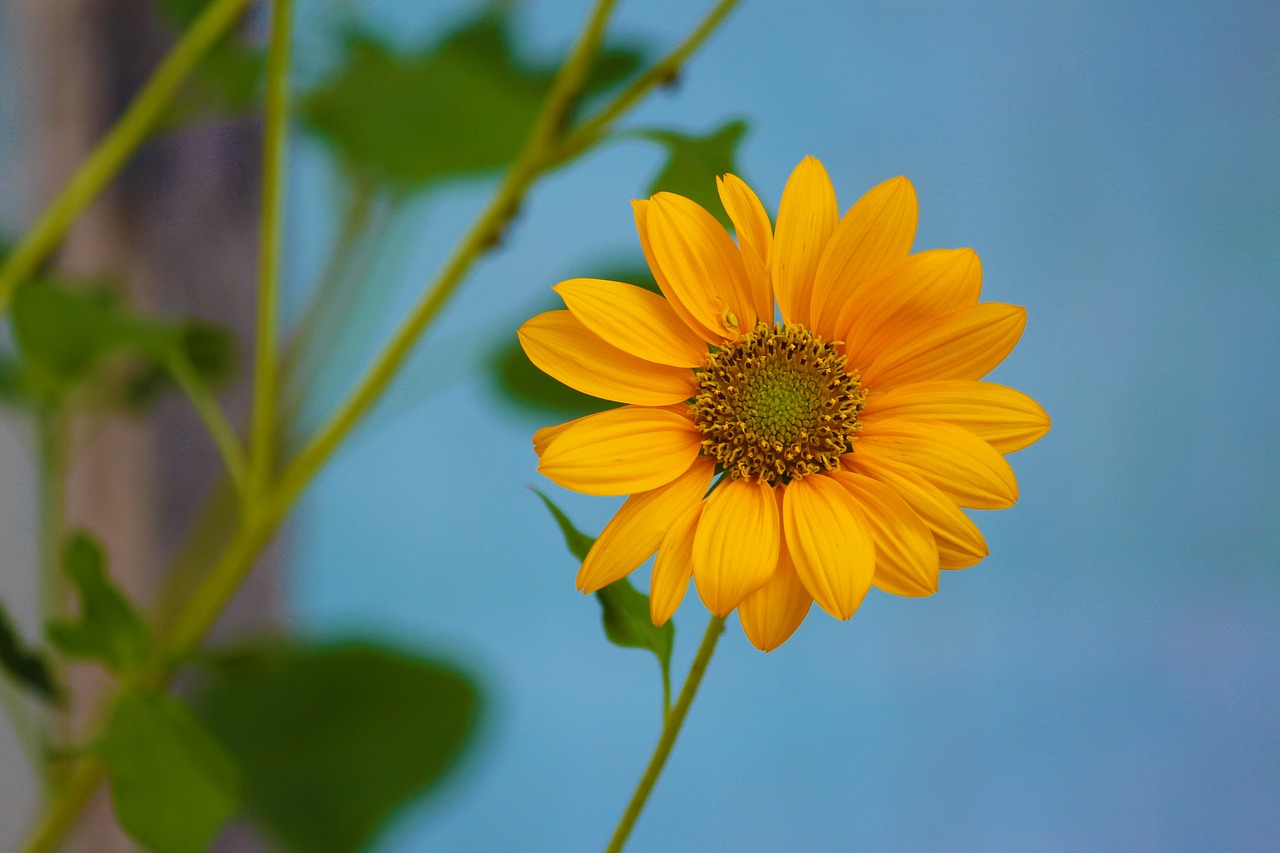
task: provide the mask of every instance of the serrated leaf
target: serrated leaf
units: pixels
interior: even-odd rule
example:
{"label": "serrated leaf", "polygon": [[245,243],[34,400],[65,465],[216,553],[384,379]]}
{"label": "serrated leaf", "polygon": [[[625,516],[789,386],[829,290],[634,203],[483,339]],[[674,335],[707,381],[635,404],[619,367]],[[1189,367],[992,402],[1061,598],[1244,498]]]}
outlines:
{"label": "serrated leaf", "polygon": [[48,639],[66,655],[73,658],[100,661],[119,675],[135,674],[149,663],[153,647],[150,629],[129,601],[107,575],[104,555],[100,544],[86,533],[77,531],[70,535],[63,551],[63,570],[76,588],[80,601],[79,619],[52,623],[48,627]]}
{"label": "serrated leaf", "polygon": [[199,719],[180,701],[168,695],[127,691],[118,698],[105,734],[95,749],[106,764],[114,810],[121,825],[136,842],[158,853],[200,853],[208,849],[239,805],[239,780],[236,764]]}
{"label": "serrated leaf", "polygon": [[403,805],[438,783],[457,761],[474,728],[480,705],[479,691],[471,679],[452,665],[365,642],[334,644],[264,644],[236,650],[201,695],[199,706],[208,724],[239,763],[243,781],[245,813],[285,850],[313,853],[355,853],[366,848],[390,815]]}
{"label": "serrated leaf", "polygon": [[675,193],[692,199],[714,215],[729,229],[732,225],[719,200],[715,177],[730,172],[737,173],[737,150],[747,130],[746,121],[733,120],[701,136],[669,130],[642,130],[637,135],[661,143],[667,149],[668,160],[649,188],[648,195],[663,191]]}
{"label": "serrated leaf", "polygon": [[[350,37],[346,62],[327,80],[301,100],[303,122],[333,145],[345,167],[356,176],[372,179],[404,192],[422,189],[447,176],[480,174],[495,171],[511,161],[535,119],[554,77],[557,64],[531,64],[519,58],[513,46],[508,10],[501,8],[488,11],[448,34],[438,46],[414,53],[398,53],[372,34],[357,32]],[[594,66],[584,96],[617,82],[641,65],[641,53],[632,47],[608,47]]]}
{"label": "serrated leaf", "polygon": [[[624,647],[648,649],[657,657],[661,668],[665,698],[670,692],[670,660],[674,644],[674,624],[670,621],[659,627],[652,624],[649,597],[636,589],[625,577],[597,591],[596,596],[602,608],[602,621],[606,636],[613,644]],[[534,489],[554,518],[571,553],[580,561],[584,560],[596,540],[578,530],[567,516],[553,501],[540,491]]]}
{"label": "serrated leaf", "polygon": [[43,655],[37,651],[26,648],[4,608],[0,604],[0,666],[14,682],[34,693],[47,702],[60,705],[62,699],[61,692],[54,680],[50,669]]}

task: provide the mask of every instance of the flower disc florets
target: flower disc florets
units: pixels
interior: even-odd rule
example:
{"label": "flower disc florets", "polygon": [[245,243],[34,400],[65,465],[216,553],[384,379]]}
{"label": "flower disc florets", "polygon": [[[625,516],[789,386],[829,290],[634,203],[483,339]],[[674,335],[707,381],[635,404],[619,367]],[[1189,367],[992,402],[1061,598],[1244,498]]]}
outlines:
{"label": "flower disc florets", "polygon": [[690,409],[695,422],[703,434],[702,452],[714,458],[732,479],[754,479],[771,485],[834,469],[855,438],[866,393],[860,388],[857,374],[846,371],[845,357],[802,326],[760,324],[749,334],[709,356],[706,366],[698,371],[698,393]]}

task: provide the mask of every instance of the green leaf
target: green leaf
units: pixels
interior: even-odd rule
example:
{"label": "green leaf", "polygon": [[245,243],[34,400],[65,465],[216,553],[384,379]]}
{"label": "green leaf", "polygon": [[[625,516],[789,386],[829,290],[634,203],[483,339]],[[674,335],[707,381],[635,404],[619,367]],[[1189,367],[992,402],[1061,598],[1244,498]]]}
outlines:
{"label": "green leaf", "polygon": [[[252,113],[261,99],[263,88],[265,60],[262,50],[247,45],[231,34],[215,43],[201,60],[178,98],[174,99],[159,123],[162,129],[172,129],[200,118],[228,118]],[[211,0],[158,0],[161,10],[179,31],[189,28]]]}
{"label": "green leaf", "polygon": [[79,620],[52,623],[48,627],[48,637],[57,648],[69,657],[100,661],[118,674],[127,675],[137,673],[150,662],[152,650],[152,638],[148,626],[119,589],[106,574],[104,555],[100,544],[88,534],[77,531],[69,537],[63,551],[63,569],[76,588],[80,599],[81,613]]}
{"label": "green leaf", "polygon": [[747,129],[746,121],[733,120],[702,136],[689,135],[673,130],[642,130],[637,135],[661,143],[668,151],[667,163],[648,189],[649,195],[662,191],[675,193],[692,199],[714,215],[729,229],[733,226],[720,203],[715,178],[729,172],[737,173],[736,161],[737,151]]}
{"label": "green leaf", "polygon": [[[448,176],[490,173],[509,163],[535,120],[559,63],[531,64],[522,60],[513,46],[508,9],[490,9],[447,35],[438,46],[412,53],[398,53],[370,33],[356,32],[349,37],[347,61],[327,80],[301,100],[300,113],[306,125],[332,143],[343,165],[356,176],[373,179],[406,193],[424,188]],[[618,82],[641,65],[642,54],[633,47],[606,47],[588,80],[586,96]]]}
{"label": "green leaf", "polygon": [[626,577],[598,590],[597,595],[603,610],[603,622],[606,634],[610,641],[619,646],[648,649],[658,657],[663,673],[664,681],[668,678],[670,662],[674,641],[674,624],[670,620],[660,627],[654,625],[651,618],[649,597],[635,589]]}
{"label": "green leaf", "polygon": [[481,700],[472,680],[450,665],[361,641],[327,645],[265,644],[233,652],[201,695],[200,709],[212,731],[222,740],[241,768],[245,812],[286,850],[314,853],[354,853],[367,847],[386,820],[398,808],[440,781],[455,763],[474,728]]}
{"label": "green leaf", "polygon": [[567,516],[552,500],[539,490],[533,489],[535,493],[543,502],[546,507],[551,513],[560,529],[568,549],[580,562],[584,561],[595,541],[595,537],[590,537],[578,530]]}
{"label": "green leaf", "polygon": [[17,684],[26,688],[51,704],[62,704],[62,694],[54,680],[50,669],[43,655],[38,652],[26,648],[2,605],[0,605],[0,666]]}
{"label": "green leaf", "polygon": [[[215,388],[226,383],[235,371],[235,340],[229,329],[200,320],[190,320],[175,325],[178,333],[177,345],[200,379],[208,388]],[[125,378],[122,391],[122,401],[128,409],[144,410],[158,400],[161,396],[177,387],[168,362],[145,362]]]}
{"label": "green leaf", "polygon": [[172,696],[126,691],[118,699],[105,733],[96,750],[106,765],[115,813],[120,823],[135,841],[158,853],[200,853],[206,851],[238,808],[239,781],[236,765],[202,723],[186,706]]}
{"label": "green leaf", "polygon": [[[602,607],[602,619],[606,637],[614,644],[623,647],[648,649],[657,657],[661,668],[665,697],[670,695],[670,661],[674,643],[674,623],[669,621],[660,627],[653,625],[650,614],[650,601],[648,596],[640,592],[625,577],[597,591],[596,596]],[[568,549],[581,563],[596,540],[578,530],[564,512],[540,491],[533,489],[554,517],[561,531]]]}

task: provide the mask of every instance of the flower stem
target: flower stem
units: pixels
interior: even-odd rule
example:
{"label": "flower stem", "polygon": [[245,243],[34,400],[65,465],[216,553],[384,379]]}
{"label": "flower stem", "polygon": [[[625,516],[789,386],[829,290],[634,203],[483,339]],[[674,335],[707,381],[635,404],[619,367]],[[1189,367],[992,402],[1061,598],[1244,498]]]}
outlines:
{"label": "flower stem", "polygon": [[606,853],[619,853],[628,839],[634,825],[645,805],[648,797],[662,771],[679,733],[689,708],[697,692],[718,640],[724,629],[725,617],[712,616],[690,670],[674,706],[666,715],[662,732],[650,761],[621,818],[606,849]]}
{"label": "flower stem", "polygon": [[16,245],[0,267],[0,315],[7,309],[15,288],[34,272],[60,242],[80,215],[118,173],[130,156],[147,138],[182,83],[210,49],[227,31],[249,4],[250,0],[213,0],[160,64],[125,112],[82,164],[75,174]]}
{"label": "flower stem", "polygon": [[178,351],[169,360],[169,372],[187,397],[201,419],[221,456],[226,472],[241,499],[245,497],[247,463],[243,447],[237,434],[215,397],[193,366],[185,353]]}
{"label": "flower stem", "polygon": [[263,166],[259,246],[257,318],[255,347],[253,408],[248,477],[248,495],[251,502],[263,494],[273,473],[276,442],[276,406],[279,371],[278,323],[284,198],[286,187],[286,151],[288,116],[288,78],[293,0],[273,0],[266,68],[266,90],[264,107]]}

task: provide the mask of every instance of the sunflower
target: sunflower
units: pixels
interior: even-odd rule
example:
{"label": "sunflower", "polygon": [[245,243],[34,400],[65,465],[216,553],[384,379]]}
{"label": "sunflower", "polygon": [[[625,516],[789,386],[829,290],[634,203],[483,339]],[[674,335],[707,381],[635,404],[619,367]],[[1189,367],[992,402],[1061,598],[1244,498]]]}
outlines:
{"label": "sunflower", "polygon": [[833,186],[821,162],[809,156],[795,168],[784,189],[775,229],[755,193],[733,174],[717,179],[718,194],[737,235],[736,242],[710,213],[687,198],[665,192],[632,204],[641,244],[662,296],[624,282],[572,279],[554,287],[568,308],[534,316],[518,330],[522,346],[534,365],[568,386],[623,406],[543,429],[533,436],[542,474],[563,487],[592,495],[629,495],[582,563],[576,586],[586,594],[613,583],[657,553],[650,585],[651,617],[659,625],[673,615],[692,580],[709,611],[723,617],[736,608],[748,639],[765,652],[785,643],[815,603],[837,619],[849,619],[872,586],[900,596],[926,596],[938,590],[939,570],[969,567],[989,553],[983,535],[961,508],[996,509],[1014,505],[1018,486],[1004,455],[1030,445],[1050,428],[1044,409],[1020,391],[980,380],[1012,351],[1026,324],[1023,307],[978,302],[982,269],[972,249],[912,251],[918,206],[912,184],[900,176],[874,187],[840,218]]}

